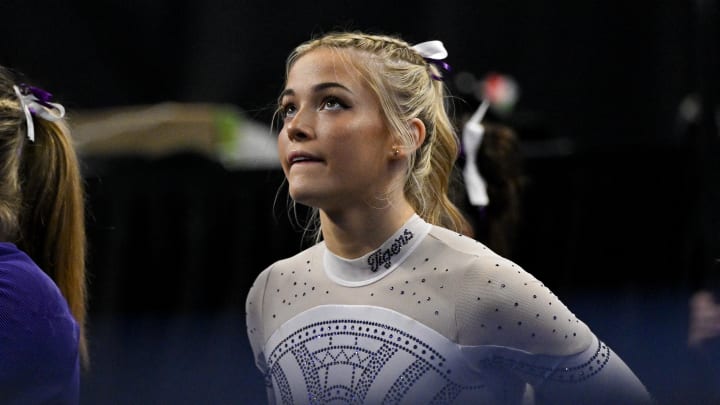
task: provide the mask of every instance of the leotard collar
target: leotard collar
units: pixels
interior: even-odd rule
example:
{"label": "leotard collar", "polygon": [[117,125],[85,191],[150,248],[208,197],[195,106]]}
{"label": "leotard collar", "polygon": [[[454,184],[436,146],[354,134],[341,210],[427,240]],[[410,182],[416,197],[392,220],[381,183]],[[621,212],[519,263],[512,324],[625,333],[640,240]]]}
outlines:
{"label": "leotard collar", "polygon": [[370,284],[384,277],[397,268],[419,245],[422,240],[429,232],[432,226],[415,213],[406,223],[380,246],[372,252],[355,259],[345,259],[334,254],[325,247],[323,260],[326,274],[332,280],[341,285],[351,287],[357,287]]}

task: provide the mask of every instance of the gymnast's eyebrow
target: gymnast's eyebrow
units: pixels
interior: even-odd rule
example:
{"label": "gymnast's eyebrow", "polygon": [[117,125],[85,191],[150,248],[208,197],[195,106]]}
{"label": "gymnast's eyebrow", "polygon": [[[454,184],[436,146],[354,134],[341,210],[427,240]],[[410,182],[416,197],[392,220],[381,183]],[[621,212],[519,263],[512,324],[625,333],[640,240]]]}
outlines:
{"label": "gymnast's eyebrow", "polygon": [[[313,92],[317,93],[326,89],[333,88],[339,88],[352,94],[354,93],[350,89],[343,85],[339,83],[335,82],[323,82],[325,83],[320,83],[313,86]],[[295,91],[291,88],[287,88],[280,94],[279,98],[281,99],[286,96],[290,96],[295,95]]]}

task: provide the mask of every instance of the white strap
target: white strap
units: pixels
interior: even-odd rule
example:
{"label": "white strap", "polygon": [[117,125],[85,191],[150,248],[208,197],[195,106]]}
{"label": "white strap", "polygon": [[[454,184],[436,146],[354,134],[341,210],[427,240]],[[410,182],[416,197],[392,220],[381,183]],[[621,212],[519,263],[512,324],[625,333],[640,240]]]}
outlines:
{"label": "white strap", "polygon": [[475,206],[486,206],[489,202],[486,184],[480,173],[475,160],[477,152],[482,142],[485,130],[481,121],[489,106],[488,100],[484,100],[465,125],[463,131],[463,145],[465,152],[465,163],[463,173],[466,189],[470,202]]}

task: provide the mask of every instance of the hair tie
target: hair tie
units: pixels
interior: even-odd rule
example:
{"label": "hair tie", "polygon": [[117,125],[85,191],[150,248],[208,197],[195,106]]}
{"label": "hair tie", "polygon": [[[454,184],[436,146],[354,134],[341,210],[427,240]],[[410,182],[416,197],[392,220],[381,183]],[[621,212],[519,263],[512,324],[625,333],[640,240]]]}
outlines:
{"label": "hair tie", "polygon": [[[413,46],[411,48],[420,54],[426,62],[433,64],[439,69],[447,72],[451,71],[450,65],[443,61],[448,55],[448,53],[441,41],[437,40],[433,40],[420,43]],[[431,77],[436,80],[442,80],[442,78],[430,72]]]}
{"label": "hair tie", "polygon": [[42,89],[24,84],[20,84],[20,86],[14,85],[13,88],[20,101],[21,106],[24,112],[27,124],[27,136],[30,141],[34,142],[35,138],[34,130],[33,115],[48,121],[57,121],[61,119],[65,116],[65,108],[60,104],[51,102],[52,94]]}

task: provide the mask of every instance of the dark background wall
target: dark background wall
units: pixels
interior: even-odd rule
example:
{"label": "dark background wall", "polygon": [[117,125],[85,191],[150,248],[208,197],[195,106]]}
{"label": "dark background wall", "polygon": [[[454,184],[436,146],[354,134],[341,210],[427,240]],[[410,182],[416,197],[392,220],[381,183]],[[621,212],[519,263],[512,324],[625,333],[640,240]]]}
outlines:
{"label": "dark background wall", "polygon": [[[0,63],[19,70],[50,91],[72,111],[173,101],[235,104],[253,118],[269,125],[276,95],[281,91],[285,56],[296,45],[316,34],[340,28],[399,34],[412,43],[438,38],[445,43],[453,70],[447,81],[460,113],[474,109],[478,101],[455,86],[454,75],[464,70],[480,77],[493,70],[513,76],[520,85],[521,95],[511,117],[493,117],[518,129],[530,180],[515,260],[546,283],[622,355],[663,402],[684,397],[697,376],[684,345],[689,293],[708,283],[708,262],[718,217],[713,204],[712,150],[706,140],[717,136],[703,116],[681,115],[681,105],[702,105],[717,96],[717,6],[711,1],[597,1],[575,2],[500,1],[446,2],[313,1],[304,3],[215,0],[2,1]],[[233,170],[189,153],[156,159],[128,156],[116,158],[87,157],[89,258],[93,368],[85,378],[85,403],[198,403],[243,403],[263,396],[244,337],[244,296],[256,274],[275,260],[299,250],[299,235],[285,217],[283,199],[274,207],[282,176],[275,170]],[[688,378],[668,378],[667,364],[672,364]]]}
{"label": "dark background wall", "polygon": [[257,2],[218,0],[197,1],[181,0],[68,2],[7,0],[2,4],[6,23],[1,28],[5,36],[1,55],[5,64],[12,65],[50,87],[72,106],[80,108],[133,104],[167,100],[232,102],[265,118],[282,85],[283,62],[290,49],[311,35],[337,28],[354,28],[400,34],[413,43],[435,38],[443,40],[450,52],[449,62],[457,69],[481,75],[495,69],[518,78],[523,92],[520,107],[543,116],[555,134],[602,141],[637,139],[648,141],[669,138],[679,98],[695,89],[696,33],[695,4],[687,1],[583,2],[562,1],[550,7],[531,1],[438,2],[316,1],[301,5],[281,1],[266,5]]}

